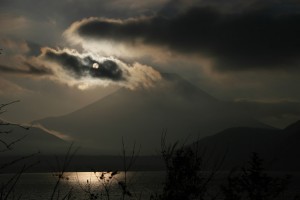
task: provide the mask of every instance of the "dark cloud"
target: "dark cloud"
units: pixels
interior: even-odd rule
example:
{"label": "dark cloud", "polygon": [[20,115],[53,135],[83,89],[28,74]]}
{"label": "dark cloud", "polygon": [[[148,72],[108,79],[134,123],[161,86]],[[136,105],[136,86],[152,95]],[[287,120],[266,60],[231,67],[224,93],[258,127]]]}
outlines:
{"label": "dark cloud", "polygon": [[[1,0],[0,4],[5,10],[12,11],[15,13],[19,13],[38,20],[41,19],[45,21],[49,20],[49,18],[56,20],[58,19],[67,26],[70,23],[81,18],[88,16],[104,16],[121,18],[134,16],[138,15],[142,15],[153,12],[160,9],[163,4],[169,0],[150,0],[146,1],[126,0],[84,0],[86,1],[78,0],[51,0],[53,1],[45,0],[26,0],[28,1],[20,0]],[[31,9],[33,4],[35,9]]]}
{"label": "dark cloud", "polygon": [[123,73],[119,66],[118,67],[117,63],[111,60],[105,60],[105,61],[101,63],[97,63],[99,64],[99,68],[91,68],[90,74],[94,77],[107,77],[113,80],[120,80],[125,79],[122,77],[122,73]]}
{"label": "dark cloud", "polygon": [[162,45],[182,53],[201,53],[214,59],[216,68],[220,70],[242,70],[252,68],[258,68],[268,69],[277,68],[281,69],[298,67],[300,63],[300,25],[300,13],[281,13],[268,7],[258,8],[239,13],[225,13],[209,7],[202,8],[198,7],[172,17],[157,16],[145,18],[138,18],[126,20],[114,20],[99,18],[92,18],[83,20],[72,25],[68,31],[86,39],[111,39],[136,44],[141,41],[147,44]]}
{"label": "dark cloud", "polygon": [[52,75],[53,73],[50,69],[42,67],[37,67],[29,63],[25,62],[23,68],[19,68],[11,67],[3,65],[0,65],[0,71],[4,73],[16,74],[25,75]]}
{"label": "dark cloud", "polygon": [[111,60],[105,60],[102,62],[97,61],[90,56],[82,56],[70,53],[66,51],[57,51],[47,48],[43,50],[42,57],[47,60],[57,63],[66,70],[72,73],[77,78],[79,78],[87,76],[91,76],[97,78],[104,79],[108,79],[116,81],[124,80],[123,74],[123,70],[119,67],[117,63]]}

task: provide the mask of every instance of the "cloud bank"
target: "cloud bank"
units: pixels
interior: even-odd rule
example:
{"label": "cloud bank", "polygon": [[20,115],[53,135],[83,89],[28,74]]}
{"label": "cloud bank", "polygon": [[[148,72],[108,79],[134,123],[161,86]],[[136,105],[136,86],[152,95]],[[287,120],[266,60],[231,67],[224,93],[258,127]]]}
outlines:
{"label": "cloud bank", "polygon": [[28,75],[52,75],[52,73],[51,69],[47,69],[47,68],[40,66],[41,67],[37,67],[29,63],[24,62],[22,68],[18,68],[2,65],[0,65],[0,72],[5,73],[13,74]]}
{"label": "cloud bank", "polygon": [[43,48],[41,54],[38,58],[39,62],[47,66],[53,70],[55,79],[72,86],[76,86],[81,89],[84,89],[95,86],[106,86],[110,84],[114,84],[131,89],[134,89],[140,87],[151,87],[153,83],[161,78],[160,73],[153,69],[153,68],[139,63],[127,64],[118,59],[111,57],[103,57],[87,53],[80,53],[75,50],[65,49],[61,50],[57,50],[49,48]]}
{"label": "cloud bank", "polygon": [[222,70],[235,70],[262,69],[290,69],[299,67],[300,61],[300,41],[299,37],[300,33],[300,13],[278,13],[267,7],[257,8],[239,13],[228,13],[209,7],[195,7],[171,17],[166,17],[162,15],[156,15],[152,17],[140,17],[121,20],[102,18],[89,18],[73,23],[65,33],[68,37],[78,41],[87,40],[112,40],[137,45],[142,43],[159,46],[166,46],[171,49],[184,54],[198,54],[205,55],[213,59],[215,63],[215,69]]}
{"label": "cloud bank", "polygon": [[107,79],[111,80],[116,81],[126,80],[126,75],[123,73],[129,73],[127,69],[120,67],[114,60],[106,59],[101,61],[97,60],[90,55],[81,55],[75,52],[69,52],[68,50],[64,50],[60,51],[49,48],[43,48],[41,58],[48,61],[54,62],[58,64],[67,71],[71,73],[74,77],[79,78],[86,76],[102,79]]}
{"label": "cloud bank", "polygon": [[[114,57],[104,57],[98,54],[93,54],[86,50],[84,51],[87,53],[80,53],[73,49],[55,49],[48,47],[41,48],[41,53],[36,56],[32,55],[30,47],[25,41],[18,41],[6,40],[4,54],[0,58],[0,72],[7,75],[28,76],[35,78],[43,79],[47,78],[53,81],[62,83],[70,86],[74,86],[80,89],[86,89],[98,86],[106,87],[111,84],[131,89],[135,89],[139,87],[145,87],[145,88],[153,86],[153,83],[161,78],[160,73],[155,70],[151,67],[135,62],[131,64],[128,64]],[[20,46],[25,46],[24,50],[14,51]]]}

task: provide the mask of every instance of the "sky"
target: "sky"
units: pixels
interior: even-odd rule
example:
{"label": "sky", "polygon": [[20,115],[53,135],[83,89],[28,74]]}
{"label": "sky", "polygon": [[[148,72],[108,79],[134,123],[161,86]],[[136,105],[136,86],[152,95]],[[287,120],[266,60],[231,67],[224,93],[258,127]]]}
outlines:
{"label": "sky", "polygon": [[121,88],[134,89],[152,87],[154,82],[161,79],[161,72],[176,73],[218,99],[234,103],[241,107],[254,117],[273,126],[282,127],[300,118],[300,25],[300,3],[296,0],[231,0],[227,1],[213,0],[113,0],[51,0],[0,0],[0,99],[2,104],[15,100],[20,100],[18,104],[11,105],[3,117],[14,122],[28,122],[45,117],[61,115],[75,110],[99,99]]}

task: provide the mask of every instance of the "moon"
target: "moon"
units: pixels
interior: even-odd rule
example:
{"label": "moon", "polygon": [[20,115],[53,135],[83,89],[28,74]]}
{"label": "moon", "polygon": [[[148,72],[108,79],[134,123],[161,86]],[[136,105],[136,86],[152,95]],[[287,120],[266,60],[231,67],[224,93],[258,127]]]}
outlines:
{"label": "moon", "polygon": [[97,69],[99,68],[99,64],[97,63],[93,63],[92,68]]}

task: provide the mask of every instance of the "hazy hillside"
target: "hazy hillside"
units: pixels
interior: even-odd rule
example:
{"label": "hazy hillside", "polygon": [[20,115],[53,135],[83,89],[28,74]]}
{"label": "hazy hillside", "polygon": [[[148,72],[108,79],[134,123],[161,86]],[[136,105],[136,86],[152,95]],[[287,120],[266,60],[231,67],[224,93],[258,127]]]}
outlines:
{"label": "hazy hillside", "polygon": [[300,163],[299,159],[300,155],[300,120],[284,129],[274,129],[254,128],[244,127],[230,128],[220,132],[212,136],[207,137],[193,144],[194,147],[197,147],[200,152],[205,152],[206,161],[209,158],[210,165],[219,160],[225,155],[225,160],[222,167],[229,169],[233,167],[242,165],[247,161],[252,152],[258,152],[261,157],[266,161],[266,168],[280,170],[300,170]]}
{"label": "hazy hillside", "polygon": [[62,116],[43,119],[36,122],[50,129],[62,132],[74,138],[75,142],[83,146],[82,152],[89,154],[116,154],[120,152],[121,145],[121,139],[123,136],[129,147],[134,141],[141,146],[143,154],[155,154],[160,148],[160,140],[163,128],[168,130],[168,137],[170,141],[190,139],[188,141],[194,141],[205,136],[213,134],[226,128],[238,126],[265,127],[266,126],[250,118],[244,113],[230,104],[218,100],[183,79],[179,76],[174,74],[163,74],[163,80],[157,83],[154,88],[133,90],[121,89],[110,95],[72,113]]}
{"label": "hazy hillside", "polygon": [[[49,155],[60,154],[65,153],[69,145],[68,142],[65,141],[56,136],[49,133],[41,129],[36,127],[32,127],[27,130],[20,127],[14,126],[1,126],[1,131],[12,131],[7,134],[1,134],[1,140],[4,141],[9,146],[10,150],[0,153],[0,156],[19,155],[28,155],[34,153],[40,152],[40,155]],[[5,150],[5,146],[2,142],[0,145],[1,150]],[[14,143],[11,145],[8,144]]]}

